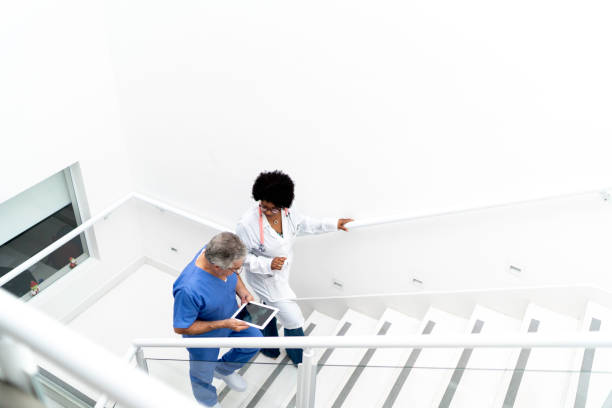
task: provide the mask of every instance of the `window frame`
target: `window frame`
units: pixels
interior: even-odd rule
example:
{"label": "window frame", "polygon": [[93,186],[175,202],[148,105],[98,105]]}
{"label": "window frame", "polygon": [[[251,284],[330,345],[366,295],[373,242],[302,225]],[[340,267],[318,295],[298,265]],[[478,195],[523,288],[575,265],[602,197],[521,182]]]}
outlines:
{"label": "window frame", "polygon": [[[63,175],[65,180],[73,211],[75,215],[76,229],[86,220],[90,218],[89,208],[83,186],[83,179],[78,162],[67,167],[60,171]],[[77,269],[80,265],[89,259],[97,257],[97,246],[92,228],[88,228],[78,235],[84,252],[75,259],[77,264],[74,268],[70,268],[69,264],[59,269],[39,284],[39,291],[42,291],[73,270]],[[32,295],[31,292],[27,292],[19,298],[23,301],[28,301],[38,295]],[[28,228],[32,228],[35,224]]]}

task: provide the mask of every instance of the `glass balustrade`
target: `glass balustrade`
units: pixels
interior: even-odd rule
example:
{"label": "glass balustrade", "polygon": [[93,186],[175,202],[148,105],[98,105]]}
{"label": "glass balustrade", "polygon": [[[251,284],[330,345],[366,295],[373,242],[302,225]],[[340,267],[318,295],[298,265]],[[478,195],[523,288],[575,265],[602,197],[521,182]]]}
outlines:
{"label": "glass balustrade", "polygon": [[[315,407],[455,407],[459,406],[484,407],[544,406],[549,407],[601,407],[609,396],[612,382],[611,350],[605,349],[492,349],[339,349],[320,349],[316,351],[317,364]],[[259,354],[238,371],[247,382],[248,388],[243,392],[230,391],[220,379],[214,379],[213,384],[217,389],[219,402],[224,408],[237,407],[271,407],[296,408],[298,370],[283,353],[274,360]],[[149,374],[193,399],[189,368],[194,369],[194,363],[184,358],[146,358]],[[218,362],[196,362],[197,371],[212,370]],[[395,357],[396,363],[384,363]]]}
{"label": "glass balustrade", "polygon": [[47,408],[94,408],[95,401],[74,387],[70,385],[48,371],[39,367],[38,372],[34,377],[34,381],[38,386],[38,390],[44,397],[44,403]]}

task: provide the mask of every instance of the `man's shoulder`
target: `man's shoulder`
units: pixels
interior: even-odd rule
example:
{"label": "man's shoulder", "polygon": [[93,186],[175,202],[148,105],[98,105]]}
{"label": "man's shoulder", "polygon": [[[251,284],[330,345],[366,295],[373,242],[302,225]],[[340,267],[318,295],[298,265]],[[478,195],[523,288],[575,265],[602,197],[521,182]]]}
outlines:
{"label": "man's shoulder", "polygon": [[179,275],[175,281],[173,285],[174,291],[180,289],[189,288],[194,281],[198,279],[198,276],[194,262],[190,262],[183,270]]}

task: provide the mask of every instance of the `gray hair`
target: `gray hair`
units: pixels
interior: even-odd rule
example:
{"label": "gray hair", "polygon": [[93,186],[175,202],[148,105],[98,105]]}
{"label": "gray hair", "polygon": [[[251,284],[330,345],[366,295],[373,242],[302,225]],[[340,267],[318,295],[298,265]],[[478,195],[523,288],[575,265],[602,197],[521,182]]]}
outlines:
{"label": "gray hair", "polygon": [[222,233],[215,235],[206,246],[205,257],[209,262],[224,269],[229,269],[234,262],[244,259],[247,253],[246,247],[237,235],[230,232],[222,232]]}

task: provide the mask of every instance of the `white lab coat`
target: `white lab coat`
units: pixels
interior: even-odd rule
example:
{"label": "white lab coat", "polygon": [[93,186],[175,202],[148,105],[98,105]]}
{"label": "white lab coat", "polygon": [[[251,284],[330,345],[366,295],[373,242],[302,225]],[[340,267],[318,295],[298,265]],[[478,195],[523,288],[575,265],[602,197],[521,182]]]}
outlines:
{"label": "white lab coat", "polygon": [[[295,294],[289,285],[289,275],[293,259],[293,253],[292,249],[295,238],[299,235],[314,234],[337,231],[337,218],[329,218],[320,220],[305,216],[290,208],[288,216],[282,210],[282,237],[271,227],[265,215],[263,215],[264,251],[260,251],[259,209],[256,203],[241,217],[236,229],[237,234],[247,247],[248,254],[244,263],[244,269],[248,282],[255,292],[265,301],[276,302],[276,301],[296,298]],[[274,257],[287,257],[281,270],[271,270],[271,262]]]}

